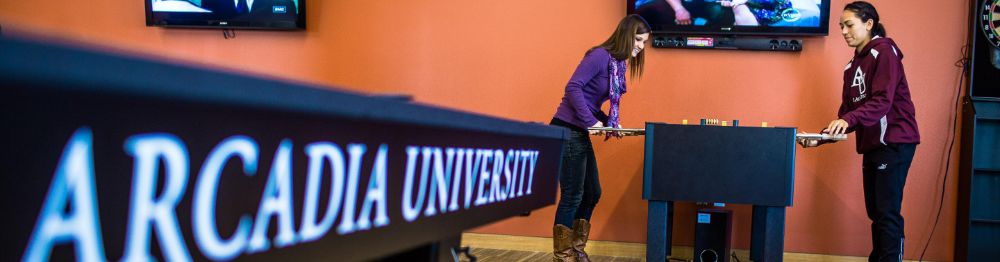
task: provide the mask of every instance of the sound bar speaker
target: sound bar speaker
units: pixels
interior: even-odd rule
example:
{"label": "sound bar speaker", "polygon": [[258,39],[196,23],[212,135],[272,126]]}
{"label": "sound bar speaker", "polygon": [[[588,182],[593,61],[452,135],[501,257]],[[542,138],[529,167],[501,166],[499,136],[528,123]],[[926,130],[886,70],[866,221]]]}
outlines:
{"label": "sound bar speaker", "polygon": [[732,213],[730,210],[718,209],[698,209],[695,230],[695,243],[694,262],[729,262],[731,249]]}
{"label": "sound bar speaker", "polygon": [[658,35],[652,37],[652,46],[658,48],[706,49],[722,49],[745,50],[774,51],[799,52],[803,50],[803,39],[782,37],[729,36],[704,36],[682,35]]}

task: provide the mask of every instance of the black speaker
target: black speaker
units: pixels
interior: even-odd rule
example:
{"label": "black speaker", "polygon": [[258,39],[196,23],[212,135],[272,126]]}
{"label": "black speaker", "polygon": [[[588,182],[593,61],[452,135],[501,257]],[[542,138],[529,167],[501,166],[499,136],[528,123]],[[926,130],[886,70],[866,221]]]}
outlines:
{"label": "black speaker", "polygon": [[736,36],[712,36],[676,35],[658,34],[652,37],[652,46],[658,48],[708,49],[758,50],[761,51],[779,51],[800,52],[803,47],[803,40],[798,38],[776,37]]}
{"label": "black speaker", "polygon": [[731,249],[732,213],[730,210],[718,209],[698,209],[695,230],[695,239],[694,262],[729,262]]}

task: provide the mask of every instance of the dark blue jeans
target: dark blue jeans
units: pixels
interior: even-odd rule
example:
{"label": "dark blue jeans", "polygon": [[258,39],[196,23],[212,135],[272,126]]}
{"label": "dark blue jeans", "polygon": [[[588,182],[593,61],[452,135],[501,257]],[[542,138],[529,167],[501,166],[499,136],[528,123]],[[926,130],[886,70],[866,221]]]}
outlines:
{"label": "dark blue jeans", "polygon": [[573,220],[580,219],[590,220],[594,209],[601,195],[601,188],[599,182],[597,165],[592,145],[587,131],[561,120],[553,118],[551,125],[561,126],[571,129],[570,138],[564,146],[561,171],[559,175],[560,195],[554,224],[560,224],[572,228]]}
{"label": "dark blue jeans", "polygon": [[869,257],[869,261],[902,261],[904,233],[904,222],[901,212],[901,205],[906,177],[914,155],[916,144],[888,144],[888,145],[863,155],[863,174],[864,194],[867,214],[871,221],[873,247]]}

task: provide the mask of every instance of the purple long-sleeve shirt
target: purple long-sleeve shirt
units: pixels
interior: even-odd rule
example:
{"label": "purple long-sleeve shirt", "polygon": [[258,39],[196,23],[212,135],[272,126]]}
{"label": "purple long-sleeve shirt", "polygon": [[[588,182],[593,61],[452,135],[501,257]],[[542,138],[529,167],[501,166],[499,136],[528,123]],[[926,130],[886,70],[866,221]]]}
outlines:
{"label": "purple long-sleeve shirt", "polygon": [[845,68],[842,104],[837,115],[848,123],[848,132],[856,132],[857,138],[856,149],[858,153],[866,153],[890,143],[911,143],[918,144],[920,140],[915,115],[915,108],[912,102],[902,63],[903,54],[891,39],[877,37],[865,46]]}
{"label": "purple long-sleeve shirt", "polygon": [[608,68],[611,57],[605,48],[595,48],[588,52],[577,67],[565,88],[564,95],[554,117],[584,129],[592,126],[598,122],[606,122],[608,117],[601,109],[601,105],[609,99],[609,72]]}

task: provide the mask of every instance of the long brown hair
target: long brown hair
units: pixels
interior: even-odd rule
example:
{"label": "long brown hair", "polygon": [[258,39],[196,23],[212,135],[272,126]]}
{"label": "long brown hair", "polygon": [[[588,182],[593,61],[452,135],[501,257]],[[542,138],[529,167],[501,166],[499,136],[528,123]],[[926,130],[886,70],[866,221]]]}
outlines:
{"label": "long brown hair", "polygon": [[632,78],[642,77],[644,66],[644,57],[645,49],[634,57],[631,56],[635,41],[635,35],[641,34],[650,33],[650,28],[647,22],[640,16],[636,14],[632,14],[623,18],[619,23],[616,29],[610,37],[603,43],[590,49],[591,51],[597,48],[603,48],[607,49],[611,56],[618,60],[628,59],[629,73]]}

